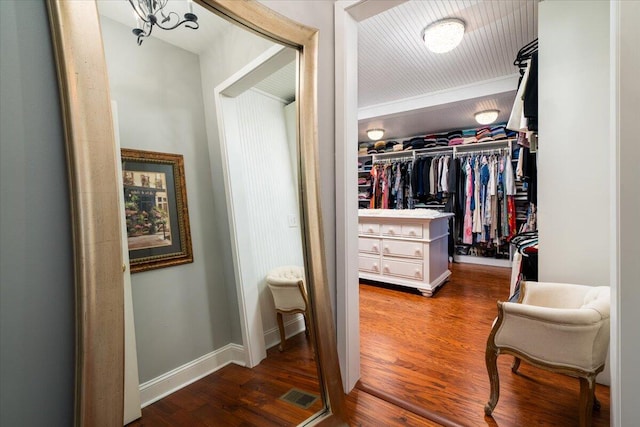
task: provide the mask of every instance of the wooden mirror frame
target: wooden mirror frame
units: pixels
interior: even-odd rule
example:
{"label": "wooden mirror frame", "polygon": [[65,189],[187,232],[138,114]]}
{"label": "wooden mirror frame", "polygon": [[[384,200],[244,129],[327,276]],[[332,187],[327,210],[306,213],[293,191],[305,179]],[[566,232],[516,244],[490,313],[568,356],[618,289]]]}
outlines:
{"label": "wooden mirror frame", "polygon": [[[119,190],[108,78],[97,7],[95,1],[47,0],[48,8],[59,82],[70,189],[75,271],[76,317],[75,426],[118,426],[123,424],[124,370],[124,296],[123,269],[118,203]],[[318,30],[297,23],[254,1],[220,0],[195,0],[203,7],[268,38],[296,49],[299,53],[300,78],[298,82],[298,126],[300,154],[300,183],[303,242],[311,308],[311,329],[316,341],[316,352],[320,384],[325,406],[307,425],[346,425],[347,417],[336,347],[336,337],[327,282],[321,215],[318,190],[317,77]]]}

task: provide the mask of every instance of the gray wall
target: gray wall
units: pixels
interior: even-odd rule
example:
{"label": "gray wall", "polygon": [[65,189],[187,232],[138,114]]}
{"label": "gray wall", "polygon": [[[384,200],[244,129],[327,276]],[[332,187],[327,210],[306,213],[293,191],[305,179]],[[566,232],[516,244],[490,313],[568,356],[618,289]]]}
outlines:
{"label": "gray wall", "polygon": [[132,274],[132,287],[140,382],[143,383],[230,343],[232,338],[232,324],[239,324],[237,304],[230,305],[222,262],[223,256],[219,243],[222,239],[218,225],[223,219],[217,218],[207,143],[199,59],[197,55],[154,38],[145,40],[142,46],[137,46],[131,36],[129,28],[106,18],[101,18],[103,36],[111,89],[112,99],[117,102],[121,147],[180,154],[184,156],[188,203],[194,258],[194,263]]}
{"label": "gray wall", "polygon": [[[74,295],[69,200],[65,154],[56,75],[45,2],[27,1],[0,1],[0,311],[0,426],[69,426],[73,424],[74,372]],[[28,31],[21,23],[29,23]]]}

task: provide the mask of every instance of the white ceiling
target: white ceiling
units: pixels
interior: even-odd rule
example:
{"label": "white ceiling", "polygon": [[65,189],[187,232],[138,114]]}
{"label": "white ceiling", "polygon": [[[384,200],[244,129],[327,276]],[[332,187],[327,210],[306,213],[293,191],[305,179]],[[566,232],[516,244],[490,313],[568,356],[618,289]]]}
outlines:
{"label": "white ceiling", "polygon": [[[385,106],[402,104],[404,100],[414,100],[444,92],[464,94],[464,88],[472,87],[480,82],[492,82],[518,73],[513,61],[520,48],[537,37],[537,0],[432,0],[426,1],[410,0],[359,23],[358,55],[359,103],[360,110],[384,112]],[[368,117],[359,122],[359,140],[367,140],[365,130],[374,127],[385,127],[388,137],[401,137],[460,128],[477,127],[472,115],[480,109],[497,108],[501,111],[498,121],[506,121],[515,95],[516,83],[507,88],[503,85],[496,85],[495,93],[485,93],[480,97],[449,99],[452,105],[435,105],[431,101],[423,108],[403,117],[395,108],[392,115],[363,114]],[[440,54],[430,52],[421,40],[421,32],[429,23],[448,17],[461,18],[466,24],[465,36],[461,44],[451,52]]]}
{"label": "white ceiling", "polygon": [[[198,55],[205,53],[220,38],[235,25],[192,2],[193,11],[198,17],[199,28],[195,30],[183,27],[168,31],[158,29],[154,29],[151,36]],[[255,87],[260,90],[285,101],[290,102],[295,99],[296,77],[296,60],[275,72],[256,85]],[[124,0],[97,0],[99,14],[133,29],[136,25],[135,15],[128,1]],[[166,9],[177,13],[182,16],[189,11],[189,3],[185,0],[169,0]],[[136,43],[137,38],[131,33],[131,43]],[[139,48],[144,49],[144,40]],[[256,38],[261,36],[255,35]]]}

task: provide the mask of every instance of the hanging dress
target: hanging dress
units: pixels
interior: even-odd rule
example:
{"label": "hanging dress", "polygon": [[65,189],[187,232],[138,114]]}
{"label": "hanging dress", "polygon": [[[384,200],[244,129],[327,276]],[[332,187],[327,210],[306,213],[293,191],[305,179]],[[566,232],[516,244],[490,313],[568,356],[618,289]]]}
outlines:
{"label": "hanging dress", "polygon": [[472,219],[472,211],[471,207],[473,194],[473,169],[469,158],[465,161],[463,169],[465,176],[465,205],[464,214],[463,237],[463,243],[468,244],[473,244]]}

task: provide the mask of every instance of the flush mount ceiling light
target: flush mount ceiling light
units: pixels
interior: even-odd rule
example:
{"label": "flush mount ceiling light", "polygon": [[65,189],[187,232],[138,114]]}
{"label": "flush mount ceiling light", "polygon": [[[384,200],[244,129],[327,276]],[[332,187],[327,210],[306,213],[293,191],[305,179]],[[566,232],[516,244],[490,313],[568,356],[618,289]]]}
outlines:
{"label": "flush mount ceiling light", "polygon": [[444,53],[452,50],[459,45],[464,35],[465,29],[465,25],[463,21],[455,18],[447,18],[433,23],[427,26],[422,33],[422,37],[428,49],[435,53]]}
{"label": "flush mount ceiling light", "polygon": [[369,129],[368,131],[367,129],[367,134],[370,139],[374,141],[376,141],[382,138],[384,134],[384,129]]}
{"label": "flush mount ceiling light", "polygon": [[143,38],[150,36],[155,25],[164,30],[172,30],[182,25],[191,29],[199,29],[198,17],[193,13],[191,0],[187,0],[189,7],[189,12],[185,13],[183,19],[175,12],[163,9],[167,6],[168,0],[128,0],[134,11],[134,15],[137,22],[137,27],[132,30],[133,34],[137,37],[138,46],[142,44]]}
{"label": "flush mount ceiling light", "polygon": [[489,124],[493,123],[497,118],[499,113],[499,110],[487,110],[485,111],[477,112],[474,116],[476,121],[480,124],[486,125]]}

